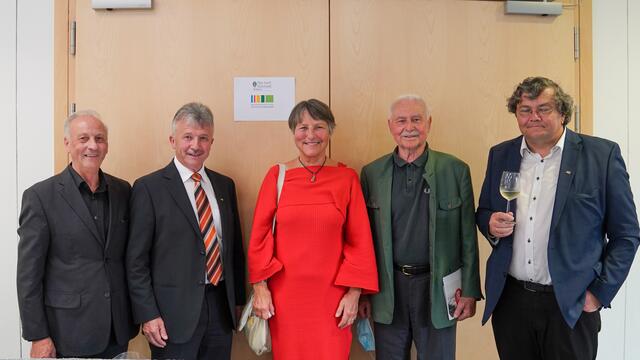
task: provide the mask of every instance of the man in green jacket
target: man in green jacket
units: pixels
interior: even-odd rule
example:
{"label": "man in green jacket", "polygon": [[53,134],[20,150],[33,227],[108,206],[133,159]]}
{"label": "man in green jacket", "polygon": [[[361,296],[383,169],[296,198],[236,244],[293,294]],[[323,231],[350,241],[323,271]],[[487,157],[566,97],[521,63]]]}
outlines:
{"label": "man in green jacket", "polygon": [[394,151],[365,166],[362,171],[361,180],[372,231],[378,268],[380,292],[369,297],[363,297],[358,310],[363,317],[373,316],[377,359],[409,359],[411,343],[415,343],[419,359],[455,359],[456,322],[475,315],[476,300],[481,298],[478,264],[478,249],[475,222],[473,193],[469,168],[464,162],[450,155],[429,149],[426,139],[431,126],[431,117],[425,101],[418,96],[409,95],[398,98],[391,104],[388,125],[397,147]]}

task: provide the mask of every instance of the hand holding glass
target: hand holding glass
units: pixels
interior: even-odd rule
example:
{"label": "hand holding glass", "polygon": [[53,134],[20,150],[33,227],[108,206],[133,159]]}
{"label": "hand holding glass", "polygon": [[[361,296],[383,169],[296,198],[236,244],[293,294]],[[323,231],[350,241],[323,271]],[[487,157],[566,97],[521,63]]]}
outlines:
{"label": "hand holding glass", "polygon": [[500,184],[500,193],[507,201],[507,205],[506,212],[509,213],[510,209],[510,201],[518,197],[520,190],[520,176],[519,172],[504,171],[502,174]]}

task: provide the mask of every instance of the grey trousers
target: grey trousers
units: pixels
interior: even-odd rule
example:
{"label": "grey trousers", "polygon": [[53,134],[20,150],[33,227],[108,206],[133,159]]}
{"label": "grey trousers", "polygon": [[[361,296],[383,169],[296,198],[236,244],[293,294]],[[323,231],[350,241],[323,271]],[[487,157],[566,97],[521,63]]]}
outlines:
{"label": "grey trousers", "polygon": [[456,326],[436,330],[432,325],[430,313],[429,284],[429,274],[407,276],[394,269],[395,292],[394,297],[394,316],[391,324],[374,323],[374,333],[377,359],[392,360],[410,360],[411,344],[415,343],[418,360],[448,360],[455,359],[456,333]]}

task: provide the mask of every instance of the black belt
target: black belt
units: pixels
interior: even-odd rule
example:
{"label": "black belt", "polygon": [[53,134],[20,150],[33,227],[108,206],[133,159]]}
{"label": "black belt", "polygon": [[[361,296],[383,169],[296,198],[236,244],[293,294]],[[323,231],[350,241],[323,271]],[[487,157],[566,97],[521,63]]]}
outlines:
{"label": "black belt", "polygon": [[400,265],[394,264],[394,269],[395,269],[399,271],[403,274],[407,276],[411,276],[429,273],[429,266],[427,265]]}
{"label": "black belt", "polygon": [[508,274],[507,278],[507,282],[522,288],[526,290],[532,292],[551,293],[555,292],[552,285],[545,285],[537,283],[530,282],[517,279]]}
{"label": "black belt", "polygon": [[205,289],[214,289],[223,288],[224,286],[224,279],[223,279],[219,281],[217,285],[215,285],[211,283],[206,283]]}

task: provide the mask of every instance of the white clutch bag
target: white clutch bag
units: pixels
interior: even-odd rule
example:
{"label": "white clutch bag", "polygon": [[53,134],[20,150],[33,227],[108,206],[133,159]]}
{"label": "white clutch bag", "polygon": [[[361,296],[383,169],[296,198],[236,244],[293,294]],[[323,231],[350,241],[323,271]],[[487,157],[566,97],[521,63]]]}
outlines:
{"label": "white clutch bag", "polygon": [[239,331],[243,331],[251,349],[258,355],[271,351],[271,339],[269,330],[268,321],[261,318],[253,314],[252,307],[254,296],[253,292],[244,308],[240,320]]}

